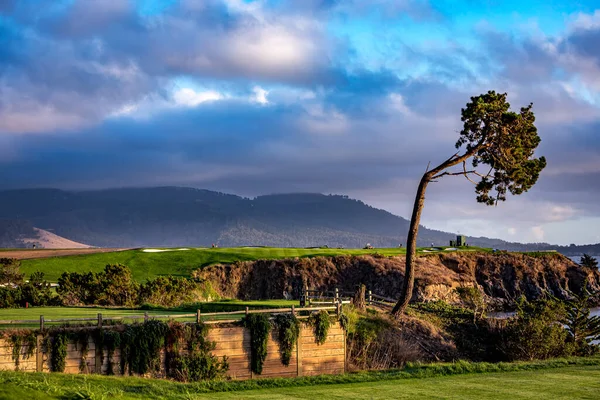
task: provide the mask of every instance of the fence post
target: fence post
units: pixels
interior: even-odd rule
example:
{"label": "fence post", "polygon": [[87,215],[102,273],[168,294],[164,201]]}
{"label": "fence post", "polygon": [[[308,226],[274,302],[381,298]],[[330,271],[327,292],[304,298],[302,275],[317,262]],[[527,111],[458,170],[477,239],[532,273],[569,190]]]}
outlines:
{"label": "fence post", "polygon": [[201,323],[201,309],[199,309],[201,308],[197,309],[196,321],[198,324]]}
{"label": "fence post", "polygon": [[[36,372],[42,372],[43,370],[43,355],[42,350],[43,340],[43,336],[41,335],[37,335],[36,340]],[[42,315],[40,318],[43,319]]]}
{"label": "fence post", "polygon": [[339,302],[337,303],[336,304],[336,314],[338,318],[340,317],[341,313],[341,303]]}
{"label": "fence post", "polygon": [[294,316],[296,316],[295,306],[293,304],[291,307],[291,314]]}
{"label": "fence post", "polygon": [[305,306],[310,306],[311,303],[309,297],[309,291],[308,286],[305,286]]}
{"label": "fence post", "polygon": [[368,292],[368,305],[371,305],[372,301],[372,292],[370,289]]}
{"label": "fence post", "polygon": [[249,313],[249,308],[247,305],[245,308],[245,316],[248,317]]}
{"label": "fence post", "polygon": [[99,313],[97,315],[98,323],[97,321],[97,326],[101,328],[103,323],[102,315],[103,314]]}
{"label": "fence post", "polygon": [[339,290],[336,286],[335,291],[334,303],[338,304],[340,300],[339,299]]}
{"label": "fence post", "polygon": [[148,312],[144,312],[144,321],[147,322],[148,322],[149,317]]}
{"label": "fence post", "polygon": [[45,325],[44,317],[43,315],[40,315],[40,331],[44,331],[44,323]]}

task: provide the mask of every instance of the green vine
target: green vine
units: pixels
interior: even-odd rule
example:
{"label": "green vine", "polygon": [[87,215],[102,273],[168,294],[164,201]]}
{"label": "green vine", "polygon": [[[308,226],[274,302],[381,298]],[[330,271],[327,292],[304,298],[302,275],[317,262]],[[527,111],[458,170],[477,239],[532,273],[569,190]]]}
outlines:
{"label": "green vine", "polygon": [[263,365],[267,355],[267,344],[271,326],[268,315],[264,314],[248,314],[243,321],[244,326],[250,330],[251,338],[251,370],[257,374],[262,374]]}
{"label": "green vine", "polygon": [[89,342],[90,334],[89,330],[81,330],[75,334],[76,343],[79,347],[79,351],[81,352],[81,357],[80,364],[79,368],[80,372],[85,372],[87,368],[87,359],[89,351]]}
{"label": "green vine", "polygon": [[319,312],[311,314],[308,320],[309,324],[313,327],[316,343],[321,344],[325,343],[328,333],[330,326],[330,317],[328,312],[324,310],[319,311]]}
{"label": "green vine", "polygon": [[[202,323],[198,324],[186,324],[175,322],[170,323],[170,329],[167,339],[167,352],[166,375],[171,378],[186,382],[220,378],[224,376],[229,367],[226,355],[221,361],[210,353],[215,347],[215,342],[207,341],[205,337],[208,331],[208,327]],[[182,344],[184,346],[185,354],[181,354],[179,349]]]}
{"label": "green vine", "polygon": [[277,314],[274,319],[274,323],[278,330],[278,339],[280,347],[281,359],[282,363],[286,366],[289,366],[293,349],[297,342],[300,332],[300,325],[298,319],[292,314]]}
{"label": "green vine", "polygon": [[104,361],[104,353],[103,351],[106,347],[108,360],[107,365],[107,375],[114,375],[114,363],[113,358],[114,352],[121,344],[121,336],[119,332],[114,330],[110,330],[99,328],[96,329],[95,336],[95,344],[99,347],[100,351],[100,365],[103,365]]}
{"label": "green vine", "polygon": [[58,332],[51,340],[51,365],[52,371],[57,372],[64,372],[66,364],[67,347],[69,340],[69,334],[62,332]]}
{"label": "green vine", "polygon": [[26,350],[23,356],[24,359],[27,359],[34,355],[37,344],[36,335],[32,332],[28,332],[23,334],[19,333],[14,333],[9,337],[12,347],[12,358],[15,364],[15,370],[19,370],[21,355],[22,350],[24,345]]}
{"label": "green vine", "polygon": [[143,375],[149,372],[158,372],[160,369],[160,351],[165,347],[166,337],[169,331],[169,327],[167,323],[156,320],[152,320],[139,324],[128,325],[120,336],[121,354],[121,370],[124,375],[127,371],[130,375],[134,373]]}

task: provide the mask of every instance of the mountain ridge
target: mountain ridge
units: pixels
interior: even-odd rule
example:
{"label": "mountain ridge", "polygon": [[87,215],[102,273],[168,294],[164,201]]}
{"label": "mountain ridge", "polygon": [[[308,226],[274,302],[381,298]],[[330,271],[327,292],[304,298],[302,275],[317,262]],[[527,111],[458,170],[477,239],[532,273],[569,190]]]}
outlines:
{"label": "mountain ridge", "polygon": [[[150,188],[126,188],[80,191],[68,191],[57,189],[21,189],[0,191],[0,219],[29,231],[34,228],[50,230],[55,234],[73,241],[101,247],[184,246],[209,246],[214,243],[223,246],[258,245],[280,247],[306,247],[327,245],[331,247],[363,247],[367,242],[376,247],[396,247],[400,244],[405,244],[409,223],[406,219],[344,195],[327,195],[316,193],[290,193],[263,195],[250,198],[203,189],[184,187],[163,186]],[[600,251],[600,245],[576,246],[555,246],[545,243],[525,244],[480,237],[467,237],[469,245],[516,250],[533,250],[560,249],[567,254]],[[418,244],[422,246],[435,245],[446,245],[456,234],[420,227]],[[0,233],[0,245],[5,247],[9,240],[14,247],[14,239]]]}

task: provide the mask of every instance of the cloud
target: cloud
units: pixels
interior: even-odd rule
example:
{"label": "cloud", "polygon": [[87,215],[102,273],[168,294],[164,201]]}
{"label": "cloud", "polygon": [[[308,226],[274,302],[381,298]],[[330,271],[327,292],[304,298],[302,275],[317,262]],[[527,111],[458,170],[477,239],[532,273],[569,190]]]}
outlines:
{"label": "cloud", "polygon": [[[456,178],[430,186],[423,222],[435,228],[531,240],[555,236],[553,226],[600,216],[600,142],[597,133],[600,123],[597,44],[598,14],[571,16],[564,30],[552,36],[472,26],[468,43],[453,37],[447,21],[427,2],[359,1],[247,2],[239,0],[178,1],[155,12],[141,13],[132,1],[76,1],[40,6],[34,2],[0,3],[0,12],[9,13],[0,22],[0,187],[46,186],[73,188],[182,184],[249,195],[277,192],[304,191],[349,194],[404,216],[410,215],[415,188],[428,163],[436,164],[451,156],[461,126],[460,111],[471,96],[493,89],[507,92],[514,109],[533,101],[542,142],[538,152],[548,157],[548,167],[532,191],[491,209],[475,203],[473,185]],[[433,39],[426,35],[418,45],[407,19],[430,26]],[[366,30],[379,40],[365,48],[355,48]],[[349,24],[341,34],[330,24]],[[575,237],[590,237],[583,229]]]}
{"label": "cloud", "polygon": [[176,91],[173,95],[174,100],[176,104],[188,106],[192,107],[208,101],[214,101],[223,99],[224,97],[221,93],[214,91],[209,90],[205,91],[197,92],[192,89],[188,88],[183,88]]}

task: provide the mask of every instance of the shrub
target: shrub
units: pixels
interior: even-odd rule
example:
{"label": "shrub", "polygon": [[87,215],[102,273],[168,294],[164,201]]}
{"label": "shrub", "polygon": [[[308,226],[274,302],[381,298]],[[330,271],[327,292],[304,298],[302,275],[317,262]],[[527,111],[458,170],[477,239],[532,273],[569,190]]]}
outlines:
{"label": "shrub", "polygon": [[509,360],[529,360],[568,356],[574,352],[574,346],[569,340],[569,334],[562,323],[566,318],[565,304],[555,299],[543,299],[530,302],[520,299],[517,303],[518,308],[516,317],[512,318],[501,332],[500,349]]}
{"label": "shrub", "polygon": [[57,292],[61,301],[64,305],[73,305],[80,304],[89,305],[93,304],[111,306],[134,306],[138,304],[139,285],[132,278],[131,270],[125,266],[118,264],[116,265],[106,265],[105,270],[99,273],[90,272],[81,274],[76,272],[64,272],[59,279]]}
{"label": "shrub", "polygon": [[583,254],[583,255],[580,260],[579,264],[583,267],[594,270],[598,270],[598,261],[593,257],[587,254]]}
{"label": "shrub", "polygon": [[[227,357],[223,357],[221,361],[210,353],[215,347],[215,343],[206,340],[207,326],[203,324],[185,324],[174,322],[170,323],[170,331],[167,340],[167,376],[180,381],[188,382],[209,379],[215,379],[223,377],[228,369]],[[185,348],[185,354],[182,354],[178,349],[182,343]]]}
{"label": "shrub", "polygon": [[25,275],[20,272],[20,261],[16,259],[8,258],[0,258],[0,284],[7,285],[18,285],[22,283]]}
{"label": "shrub", "polygon": [[565,302],[566,308],[566,313],[565,324],[571,340],[574,344],[577,355],[585,356],[594,354],[598,352],[600,346],[595,342],[600,341],[600,316],[590,316],[591,310],[591,299],[593,295],[588,291],[586,282],[582,295],[574,295],[573,299]]}
{"label": "shrub", "polygon": [[482,293],[477,287],[467,286],[463,286],[455,289],[460,299],[465,306],[473,312],[473,320],[484,318],[486,312],[487,306],[484,298]]}
{"label": "shrub", "polygon": [[129,373],[145,374],[148,372],[157,372],[160,367],[160,350],[165,347],[167,333],[169,332],[169,326],[164,322],[156,320],[152,320],[139,324],[127,325],[120,338],[121,344],[121,368],[122,374]]}
{"label": "shrub", "polygon": [[202,299],[200,284],[189,279],[170,277],[159,277],[153,280],[147,282],[140,287],[140,303],[147,303],[160,306],[169,307],[178,306],[187,303],[191,303]]}

